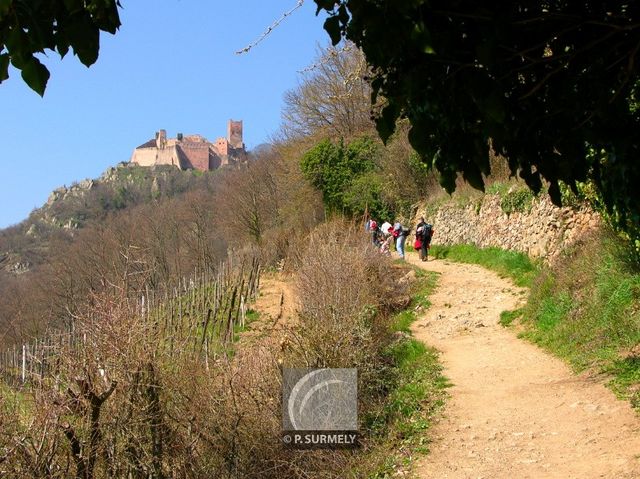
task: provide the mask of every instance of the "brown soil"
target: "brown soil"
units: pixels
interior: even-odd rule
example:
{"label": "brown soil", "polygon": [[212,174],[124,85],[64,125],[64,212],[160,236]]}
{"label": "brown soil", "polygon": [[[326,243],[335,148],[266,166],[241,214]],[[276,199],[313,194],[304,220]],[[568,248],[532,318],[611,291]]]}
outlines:
{"label": "brown soil", "polygon": [[626,401],[618,400],[598,379],[584,375],[575,375],[566,364],[535,346],[517,338],[514,333],[498,324],[500,311],[513,309],[524,300],[526,292],[481,267],[434,260],[424,263],[409,254],[408,261],[440,274],[438,286],[431,298],[432,304],[426,315],[412,326],[417,338],[440,350],[445,373],[453,385],[443,419],[430,431],[434,438],[430,454],[416,465],[416,474],[423,478],[563,478],[640,478],[640,419]]}
{"label": "brown soil", "polygon": [[253,308],[260,312],[262,321],[259,323],[265,323],[268,325],[275,323],[285,322],[289,321],[294,314],[296,305],[294,300],[295,296],[291,279],[281,274],[267,273],[263,273],[260,286],[260,294]]}
{"label": "brown soil", "polygon": [[293,321],[296,308],[296,297],[291,278],[279,273],[263,273],[261,278],[260,293],[256,301],[251,307],[260,313],[260,319],[250,324],[248,329],[242,333],[240,341],[243,347],[236,347],[239,358],[255,355],[257,350],[260,349],[273,356],[278,349],[285,332],[287,323]]}

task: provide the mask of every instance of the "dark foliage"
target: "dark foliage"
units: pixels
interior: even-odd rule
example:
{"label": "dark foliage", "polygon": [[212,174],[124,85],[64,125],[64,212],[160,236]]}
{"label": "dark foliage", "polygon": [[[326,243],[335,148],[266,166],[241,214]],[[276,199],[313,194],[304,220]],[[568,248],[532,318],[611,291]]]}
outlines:
{"label": "dark foliage", "polygon": [[56,52],[63,58],[70,48],[84,65],[90,66],[98,59],[99,49],[100,31],[115,33],[120,25],[118,8],[120,4],[118,0],[0,0],[0,83],[9,77],[8,69],[10,64],[21,71],[23,80],[35,91],[43,96],[50,73],[35,55],[45,54],[47,50]]}
{"label": "dark foliage", "polygon": [[634,191],[640,179],[638,130],[640,123],[637,107],[638,55],[640,48],[640,4],[636,2],[598,1],[560,2],[441,0],[315,0],[319,11],[326,10],[330,15],[324,25],[335,45],[344,37],[362,48],[373,71],[371,79],[373,101],[383,98],[385,105],[376,121],[379,134],[385,140],[391,135],[399,118],[408,118],[412,125],[409,139],[424,161],[439,171],[443,187],[453,192],[458,171],[473,186],[483,189],[483,174],[489,174],[488,143],[491,138],[496,151],[507,157],[513,174],[519,174],[536,193],[543,187],[543,179],[549,182],[549,193],[556,204],[560,202],[559,180],[575,188],[576,183],[591,179],[600,192],[608,210],[616,213],[620,225],[637,224],[640,218],[640,196]]}

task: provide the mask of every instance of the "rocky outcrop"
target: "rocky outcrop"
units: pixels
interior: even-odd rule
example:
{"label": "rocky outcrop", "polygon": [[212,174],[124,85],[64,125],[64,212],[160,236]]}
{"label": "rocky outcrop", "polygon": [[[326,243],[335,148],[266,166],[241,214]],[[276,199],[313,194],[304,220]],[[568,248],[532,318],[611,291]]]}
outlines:
{"label": "rocky outcrop", "polygon": [[16,275],[22,274],[27,272],[30,270],[31,266],[30,262],[25,261],[23,262],[17,262],[10,265],[8,269],[9,273]]}
{"label": "rocky outcrop", "polygon": [[128,168],[132,166],[129,162],[119,162],[116,166],[107,168],[102,174],[98,180],[98,182],[106,182],[104,183],[114,182],[118,179],[119,171]]}
{"label": "rocky outcrop", "polygon": [[71,197],[82,197],[86,191],[88,191],[95,186],[94,180],[89,179],[85,179],[78,183],[74,184],[68,188],[65,186],[58,188],[51,193],[47,201],[47,205],[51,206],[54,202],[61,200],[65,200]]}
{"label": "rocky outcrop", "polygon": [[17,255],[12,254],[9,252],[0,253],[0,271],[3,271],[13,275],[17,275],[25,273],[30,270],[32,265],[29,261],[22,259]]}
{"label": "rocky outcrop", "polygon": [[419,210],[418,216],[424,216],[434,227],[433,245],[446,245],[468,243],[481,247],[493,246],[525,253],[534,258],[540,258],[550,263],[564,249],[574,243],[577,239],[601,226],[601,220],[598,214],[585,205],[577,207],[556,207],[546,194],[533,199],[530,205],[523,211],[516,211],[506,214],[501,205],[501,196],[497,195],[484,195],[480,203],[469,204],[465,206],[448,203],[439,207],[434,215],[427,215],[425,206]]}

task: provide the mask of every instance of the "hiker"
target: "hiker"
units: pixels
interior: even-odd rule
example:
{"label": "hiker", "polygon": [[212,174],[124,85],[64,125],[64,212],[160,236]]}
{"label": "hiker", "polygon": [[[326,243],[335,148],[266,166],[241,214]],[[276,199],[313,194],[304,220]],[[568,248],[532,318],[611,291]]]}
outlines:
{"label": "hiker", "polygon": [[410,233],[410,229],[403,226],[400,222],[395,222],[393,229],[393,235],[395,239],[396,245],[396,250],[402,260],[405,256],[404,248],[406,240]]}
{"label": "hiker", "polygon": [[416,239],[414,245],[415,249],[419,251],[421,261],[428,261],[428,251],[433,233],[433,228],[431,224],[425,222],[424,217],[421,217],[419,222],[416,228]]}
{"label": "hiker", "polygon": [[386,255],[390,255],[390,246],[393,242],[392,229],[391,223],[385,222],[381,226],[377,226],[376,230],[373,234],[373,242],[374,246],[378,249],[379,253]]}
{"label": "hiker", "polygon": [[371,230],[371,223],[374,222],[375,224],[374,220],[367,215],[365,218],[365,220],[364,227],[366,232],[370,232]]}
{"label": "hiker", "polygon": [[378,249],[380,248],[382,243],[381,240],[381,233],[376,221],[372,219],[369,224],[369,231],[371,235],[373,245]]}
{"label": "hiker", "polygon": [[393,241],[393,236],[390,234],[386,234],[388,235],[385,235],[380,247],[380,253],[386,256],[390,256],[391,252],[390,249],[390,245],[391,245]]}

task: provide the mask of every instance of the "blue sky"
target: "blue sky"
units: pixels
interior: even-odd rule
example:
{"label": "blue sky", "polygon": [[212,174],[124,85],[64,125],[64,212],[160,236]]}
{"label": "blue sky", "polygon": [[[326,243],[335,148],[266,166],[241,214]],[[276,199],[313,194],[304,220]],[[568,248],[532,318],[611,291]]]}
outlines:
{"label": "blue sky", "polygon": [[323,16],[315,17],[315,2],[308,0],[250,52],[240,55],[234,53],[252,42],[281,15],[295,6],[298,0],[161,0],[122,0],[121,29],[116,35],[102,34],[100,56],[96,64],[86,69],[71,52],[62,61],[52,52],[43,61],[52,73],[43,99],[25,85],[16,70],[10,71],[11,77],[0,85],[0,103],[3,113],[0,159],[3,178],[0,189],[0,228],[14,224],[26,218],[31,210],[42,205],[54,188],[87,178],[96,178],[109,166],[128,160],[134,148],[152,137],[159,128],[166,129],[168,135],[199,133],[212,140],[225,135],[228,118],[244,120],[244,140],[249,149],[265,141],[280,126],[283,92],[295,87],[300,79],[299,71],[313,63],[319,47],[328,45],[328,37],[322,28]]}

